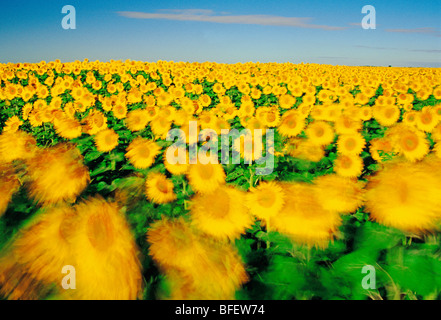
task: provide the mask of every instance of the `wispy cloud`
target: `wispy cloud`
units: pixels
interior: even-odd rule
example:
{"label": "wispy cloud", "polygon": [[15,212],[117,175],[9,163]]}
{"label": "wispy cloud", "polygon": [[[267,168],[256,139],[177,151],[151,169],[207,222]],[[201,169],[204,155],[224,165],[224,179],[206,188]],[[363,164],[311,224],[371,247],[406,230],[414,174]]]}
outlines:
{"label": "wispy cloud", "polygon": [[413,50],[409,50],[413,52],[418,52],[433,53],[441,53],[441,50],[437,49],[417,49]]}
{"label": "wispy cloud", "polygon": [[366,45],[355,45],[354,47],[367,49],[384,50],[400,50],[399,48],[387,47],[368,46]]}
{"label": "wispy cloud", "polygon": [[416,34],[423,34],[432,35],[437,37],[441,37],[441,32],[431,27],[426,27],[424,28],[402,29],[387,29],[384,31],[389,32],[399,33]]}
{"label": "wispy cloud", "polygon": [[184,10],[160,10],[160,13],[152,13],[128,11],[123,11],[117,12],[119,15],[127,18],[142,19],[160,19],[180,21],[193,21],[217,23],[230,24],[248,24],[259,25],[282,26],[328,30],[342,30],[348,27],[341,27],[324,25],[320,25],[309,23],[313,19],[309,17],[287,17],[268,15],[231,15],[227,13],[219,14],[216,13],[211,10],[199,9],[186,9]]}

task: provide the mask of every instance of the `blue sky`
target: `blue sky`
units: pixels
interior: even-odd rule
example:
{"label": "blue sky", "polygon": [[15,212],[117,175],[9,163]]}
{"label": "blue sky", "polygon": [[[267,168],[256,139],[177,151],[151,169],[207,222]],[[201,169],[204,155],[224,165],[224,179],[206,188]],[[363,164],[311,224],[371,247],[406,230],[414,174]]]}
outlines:
{"label": "blue sky", "polygon": [[[213,61],[224,63],[247,62],[273,62],[314,63],[340,65],[359,65],[441,67],[441,0],[429,0],[420,2],[405,0],[395,1],[319,0],[242,1],[238,0],[208,1],[87,1],[50,0],[42,1],[16,0],[9,2],[2,0],[0,4],[0,62],[35,62],[59,59],[64,62],[84,59],[105,61],[129,59],[147,61],[167,60],[180,61]],[[65,15],[60,12],[64,5],[73,5],[76,10],[76,30],[64,30],[60,24]],[[376,10],[376,29],[364,30],[360,24],[364,16],[360,9],[365,5],[373,5]]]}

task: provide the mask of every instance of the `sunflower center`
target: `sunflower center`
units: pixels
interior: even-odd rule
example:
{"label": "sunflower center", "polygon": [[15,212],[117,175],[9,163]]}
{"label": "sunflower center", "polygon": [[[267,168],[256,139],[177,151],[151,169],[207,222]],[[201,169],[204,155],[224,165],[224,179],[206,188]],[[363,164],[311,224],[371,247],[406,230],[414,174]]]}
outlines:
{"label": "sunflower center", "polygon": [[347,169],[351,167],[352,166],[352,162],[351,158],[347,156],[343,156],[341,159],[341,167],[345,169]]}
{"label": "sunflower center", "polygon": [[403,148],[407,151],[412,151],[416,149],[418,145],[418,138],[414,135],[408,135],[404,137],[403,136],[402,142]]}
{"label": "sunflower center", "polygon": [[260,195],[259,196],[257,200],[258,204],[263,207],[268,208],[272,206],[275,202],[276,201],[276,197],[275,193],[270,190],[266,190],[265,192]]}
{"label": "sunflower center", "polygon": [[168,193],[168,186],[167,181],[165,181],[161,179],[156,182],[156,186],[159,191],[163,193]]}
{"label": "sunflower center", "polygon": [[267,120],[268,122],[272,122],[275,121],[276,117],[274,113],[270,112],[267,114]]}
{"label": "sunflower center", "polygon": [[230,204],[230,200],[229,195],[225,190],[219,189],[218,190],[213,197],[211,197],[209,212],[211,213],[211,215],[218,218],[222,218],[228,213]]}
{"label": "sunflower center", "polygon": [[212,164],[207,164],[205,165],[201,164],[197,166],[199,175],[203,180],[207,180],[211,179],[214,173],[214,168]]}
{"label": "sunflower center", "polygon": [[397,191],[401,202],[404,203],[405,203],[408,198],[409,194],[409,190],[408,186],[405,182],[401,181],[402,182],[398,185],[398,189]]}
{"label": "sunflower center", "polygon": [[112,135],[111,134],[107,134],[105,137],[105,143],[109,145],[112,144],[113,144],[114,140]]}
{"label": "sunflower center", "polygon": [[94,214],[89,217],[87,224],[86,233],[88,238],[93,247],[101,251],[105,249],[111,245],[113,241],[113,234],[112,232],[113,226],[107,214]]}
{"label": "sunflower center", "polygon": [[350,151],[354,150],[356,146],[356,143],[354,139],[352,138],[348,139],[347,139],[345,143],[345,148]]}
{"label": "sunflower center", "polygon": [[394,116],[395,112],[394,108],[387,108],[385,112],[385,117],[388,118],[392,118]]}
{"label": "sunflower center", "polygon": [[424,124],[430,124],[432,122],[432,118],[430,114],[431,113],[424,113],[421,118],[421,122]]}
{"label": "sunflower center", "polygon": [[292,117],[288,117],[286,121],[287,126],[292,129],[293,127],[294,129],[297,125],[297,122],[295,118],[291,116]]}
{"label": "sunflower center", "polygon": [[321,127],[319,127],[315,129],[315,134],[317,137],[321,137],[323,136],[325,132],[323,128]]}
{"label": "sunflower center", "polygon": [[138,153],[140,157],[145,158],[149,158],[150,154],[150,151],[148,147],[146,146],[142,146],[138,149]]}

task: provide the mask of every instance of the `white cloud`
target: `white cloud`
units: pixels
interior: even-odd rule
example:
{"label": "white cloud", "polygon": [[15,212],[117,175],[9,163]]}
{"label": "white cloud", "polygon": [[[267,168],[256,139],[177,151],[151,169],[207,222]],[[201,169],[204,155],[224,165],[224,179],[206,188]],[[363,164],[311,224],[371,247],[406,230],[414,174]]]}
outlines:
{"label": "white cloud", "polygon": [[160,19],[180,21],[192,21],[207,22],[229,24],[249,24],[260,25],[283,26],[329,30],[339,30],[346,29],[346,27],[340,27],[323,25],[319,25],[308,23],[312,18],[304,17],[287,17],[267,15],[216,15],[212,10],[198,9],[187,9],[183,10],[162,10],[170,13],[151,13],[127,11],[116,12],[121,16],[128,18],[141,19]]}

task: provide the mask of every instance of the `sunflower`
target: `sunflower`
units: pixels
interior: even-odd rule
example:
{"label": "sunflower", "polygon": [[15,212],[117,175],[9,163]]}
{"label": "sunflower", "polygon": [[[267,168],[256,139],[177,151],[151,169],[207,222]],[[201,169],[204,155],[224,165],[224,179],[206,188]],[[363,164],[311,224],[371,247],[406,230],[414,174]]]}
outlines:
{"label": "sunflower", "polygon": [[27,167],[29,182],[28,188],[31,196],[39,202],[47,204],[56,203],[67,200],[74,201],[79,194],[84,190],[90,181],[89,170],[83,163],[83,158],[78,149],[74,146],[67,143],[63,143],[51,148],[43,149],[37,152],[33,158],[27,161]]}
{"label": "sunflower", "polygon": [[281,108],[286,109],[291,109],[294,105],[296,102],[296,98],[291,95],[287,94],[285,94],[279,97],[279,104]]}
{"label": "sunflower", "polygon": [[314,189],[316,198],[322,206],[328,210],[340,213],[351,213],[363,205],[363,188],[364,184],[356,179],[347,178],[334,174],[328,174],[314,179]]}
{"label": "sunflower", "polygon": [[131,111],[127,114],[126,123],[128,129],[133,132],[137,131],[142,130],[146,127],[149,121],[149,118],[146,110],[144,109],[137,109],[132,111]]}
{"label": "sunflower", "polygon": [[302,183],[284,183],[283,187],[287,195],[285,203],[279,214],[269,219],[272,228],[279,232],[287,235],[295,241],[301,244],[305,244],[309,247],[317,246],[318,247],[326,247],[328,242],[332,239],[341,223],[341,219],[339,214],[325,208],[317,199],[315,195],[313,185]]}
{"label": "sunflower", "polygon": [[391,126],[397,122],[399,118],[400,114],[400,109],[395,105],[385,105],[383,106],[377,106],[373,107],[373,117],[377,120],[380,125],[385,126]]}
{"label": "sunflower", "polygon": [[328,145],[333,142],[335,134],[333,128],[327,122],[321,121],[314,121],[313,123],[309,124],[305,131],[311,144],[319,146],[324,146]]}
{"label": "sunflower", "polygon": [[415,163],[400,161],[394,161],[387,164],[384,168],[375,175],[370,177],[367,186],[365,208],[370,213],[372,218],[380,223],[408,232],[422,232],[435,230],[437,224],[441,218],[441,173],[438,165],[427,163]]}
{"label": "sunflower", "polygon": [[249,193],[247,193],[246,203],[251,213],[261,220],[269,221],[269,218],[274,216],[278,214],[283,206],[286,196],[281,186],[276,182],[272,181],[270,182],[261,182],[258,187],[254,188],[250,188]]}
{"label": "sunflower", "polygon": [[394,151],[392,143],[390,139],[384,138],[375,138],[377,139],[372,139],[370,142],[369,150],[372,158],[378,162],[380,162],[384,160],[384,154],[390,154]]}
{"label": "sunflower", "polygon": [[127,222],[116,203],[108,202],[98,196],[82,202],[76,207],[77,217],[74,230],[69,238],[72,248],[72,255],[76,258],[74,264],[76,272],[76,290],[64,290],[58,298],[64,299],[87,300],[123,300],[140,298],[142,287],[142,279],[141,266],[138,256],[138,249]]}
{"label": "sunflower", "polygon": [[195,261],[192,267],[186,270],[180,269],[169,270],[166,274],[167,281],[170,293],[162,295],[162,299],[181,300],[231,300],[235,299],[235,293],[248,279],[243,263],[237,251],[232,244],[209,241],[203,241],[205,250]]}
{"label": "sunflower", "polygon": [[224,240],[228,239],[233,240],[240,237],[241,234],[245,233],[245,229],[251,227],[253,220],[245,204],[245,193],[232,187],[225,186],[221,186],[208,194],[196,194],[191,200],[190,214],[195,227],[215,239]]}
{"label": "sunflower", "polygon": [[395,150],[400,154],[404,155],[408,160],[413,162],[422,159],[429,151],[429,144],[426,138],[424,133],[415,128],[409,127],[403,124],[399,124],[390,129],[386,135],[389,139],[390,138]]}
{"label": "sunflower", "polygon": [[164,174],[152,172],[148,176],[146,182],[146,195],[148,200],[155,203],[160,204],[166,203],[174,201],[177,197],[173,190],[174,188],[173,182],[167,178]]}
{"label": "sunflower", "polygon": [[351,134],[358,131],[362,128],[362,122],[359,120],[353,119],[350,117],[346,115],[342,115],[337,118],[334,124],[334,128],[337,134]]}
{"label": "sunflower", "polygon": [[19,116],[13,116],[9,118],[8,118],[5,123],[5,127],[3,128],[3,132],[16,132],[23,123],[18,117]]}
{"label": "sunflower", "polygon": [[[189,162],[187,151],[185,147],[180,147],[173,145],[168,147],[165,153],[164,164],[166,168],[171,174],[176,175],[187,174],[189,167],[188,161]],[[176,161],[175,163],[174,158]]]}
{"label": "sunflower", "polygon": [[4,214],[13,195],[19,189],[20,185],[19,179],[15,172],[14,168],[8,164],[2,164],[0,160],[0,218]]}
{"label": "sunflower", "polygon": [[0,135],[0,158],[5,162],[11,162],[15,160],[25,160],[33,157],[38,148],[36,145],[37,143],[34,137],[27,133],[20,130],[15,132],[5,132]]}
{"label": "sunflower", "polygon": [[305,120],[303,116],[299,115],[296,111],[297,110],[293,110],[286,112],[283,116],[279,125],[277,129],[279,133],[283,136],[288,137],[294,137],[301,133],[305,127]]}
{"label": "sunflower", "polygon": [[112,129],[106,129],[97,133],[95,137],[95,143],[98,151],[103,152],[109,152],[113,150],[118,144],[119,135]]}
{"label": "sunflower", "polygon": [[239,255],[233,245],[225,242],[221,243],[212,241],[200,233],[181,217],[174,220],[163,218],[151,225],[147,233],[147,239],[149,243],[150,254],[166,276],[170,293],[160,293],[161,299],[233,299],[235,291],[248,279],[245,269]]}
{"label": "sunflower", "polygon": [[172,220],[163,216],[162,219],[157,221],[150,225],[147,234],[147,240],[149,244],[149,253],[164,271],[168,271],[171,269],[179,269],[188,270],[192,268],[197,264],[199,256],[204,253],[203,247],[201,243],[201,239],[195,231],[193,226],[182,217]]}
{"label": "sunflower", "polygon": [[409,126],[415,126],[417,125],[417,121],[418,113],[415,111],[407,111],[403,116],[403,120],[402,122]]}
{"label": "sunflower", "polygon": [[72,255],[68,237],[72,231],[72,223],[76,217],[73,208],[64,204],[59,206],[43,208],[38,215],[29,222],[28,226],[20,230],[0,260],[0,294],[10,299],[18,299],[25,300],[46,298],[54,288],[58,291],[62,290],[60,285],[62,277],[61,271],[64,265],[75,265],[75,259]]}
{"label": "sunflower", "polygon": [[225,183],[225,173],[223,168],[221,164],[215,163],[211,163],[203,164],[199,162],[195,164],[190,164],[187,176],[190,185],[195,192],[206,194],[211,193],[217,189],[220,185]]}
{"label": "sunflower", "polygon": [[150,125],[153,133],[157,139],[165,139],[171,127],[172,122],[166,118],[162,116],[156,116],[155,119],[150,122]]}
{"label": "sunflower", "polygon": [[159,153],[161,149],[154,141],[151,141],[141,137],[137,137],[131,142],[127,148],[127,152],[125,155],[128,160],[133,164],[135,168],[141,169],[145,169],[151,166],[154,162],[156,157]]}
{"label": "sunflower", "polygon": [[83,121],[85,123],[84,127],[84,131],[88,134],[90,135],[94,135],[103,130],[107,129],[107,119],[105,115],[101,112],[97,110],[93,110]]}
{"label": "sunflower", "polygon": [[68,139],[73,139],[78,137],[81,136],[82,132],[82,128],[81,124],[78,120],[74,118],[70,118],[66,116],[63,116],[62,118],[58,120],[54,120],[54,127],[58,135],[63,138]]}
{"label": "sunflower", "polygon": [[425,132],[432,132],[436,126],[439,122],[439,118],[435,115],[434,111],[431,107],[425,106],[421,111],[417,113],[416,124],[418,129]]}
{"label": "sunflower", "polygon": [[334,171],[339,175],[343,177],[353,178],[357,177],[362,174],[363,167],[363,163],[362,159],[358,156],[354,155],[345,155],[339,154],[334,163]]}
{"label": "sunflower", "polygon": [[360,133],[356,132],[355,133],[349,134],[343,134],[338,137],[337,144],[337,148],[338,152],[344,155],[359,155],[362,151],[365,145],[365,141],[363,137]]}

